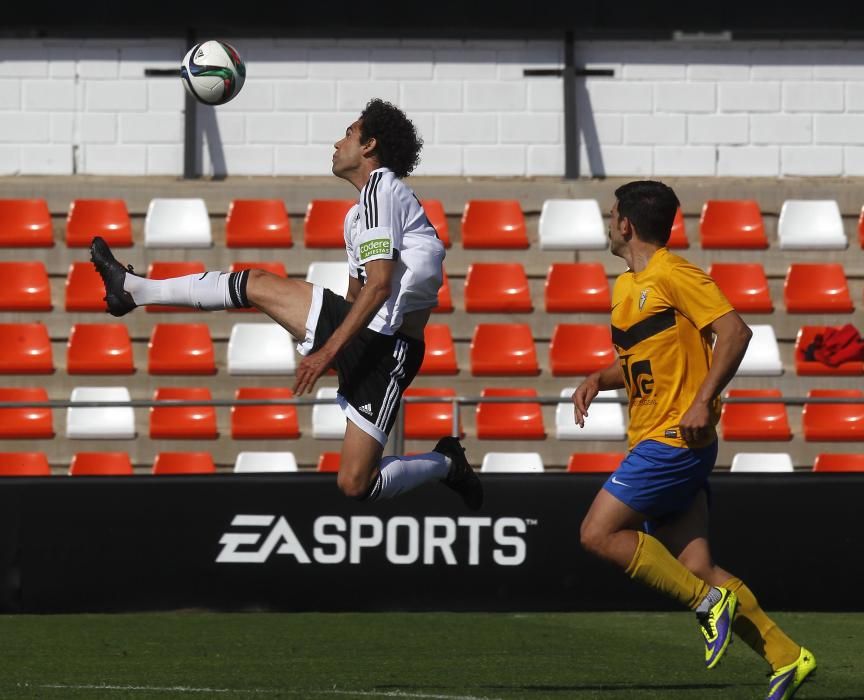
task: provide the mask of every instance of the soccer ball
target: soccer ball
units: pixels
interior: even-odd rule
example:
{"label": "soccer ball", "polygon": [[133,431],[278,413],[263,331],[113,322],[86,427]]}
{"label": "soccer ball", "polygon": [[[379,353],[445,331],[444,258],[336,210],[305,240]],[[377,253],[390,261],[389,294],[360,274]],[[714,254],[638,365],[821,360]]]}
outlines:
{"label": "soccer ball", "polygon": [[245,81],[245,66],[236,49],[227,43],[215,40],[209,40],[194,46],[189,50],[183,59],[180,70],[183,83],[187,91],[200,102],[210,105],[218,105],[223,104],[234,98],[240,91]]}

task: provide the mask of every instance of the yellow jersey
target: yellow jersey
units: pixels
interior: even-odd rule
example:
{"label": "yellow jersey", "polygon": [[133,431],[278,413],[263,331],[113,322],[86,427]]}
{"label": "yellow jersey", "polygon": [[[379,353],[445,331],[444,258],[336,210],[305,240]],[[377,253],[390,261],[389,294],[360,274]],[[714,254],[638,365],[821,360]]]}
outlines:
{"label": "yellow jersey", "polygon": [[[712,349],[709,324],[734,309],[712,279],[699,268],[665,248],[659,248],[645,269],[637,273],[628,270],[617,278],[613,291],[611,322],[612,338],[625,379],[629,402],[628,442],[631,449],[639,442],[650,439],[677,447],[700,447],[708,445],[716,439],[715,429],[699,444],[687,443],[681,438],[678,425],[682,416],[692,404],[710,368]],[[719,419],[719,396],[712,407],[713,426]]]}

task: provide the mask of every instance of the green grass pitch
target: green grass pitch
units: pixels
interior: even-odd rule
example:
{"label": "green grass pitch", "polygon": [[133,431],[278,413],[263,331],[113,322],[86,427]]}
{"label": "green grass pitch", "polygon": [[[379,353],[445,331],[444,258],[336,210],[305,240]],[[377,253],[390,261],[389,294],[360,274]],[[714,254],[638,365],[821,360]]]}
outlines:
{"label": "green grass pitch", "polygon": [[[701,637],[690,614],[601,613],[597,614],[225,614],[184,612],[153,614],[0,617],[0,697],[57,699],[180,698],[404,698],[456,700],[600,698],[604,699],[726,699],[765,698],[767,666],[740,640],[735,641],[718,670],[704,670]],[[819,664],[816,676],[801,689],[795,700],[864,698],[864,614],[776,614],[777,622],[815,653]]]}

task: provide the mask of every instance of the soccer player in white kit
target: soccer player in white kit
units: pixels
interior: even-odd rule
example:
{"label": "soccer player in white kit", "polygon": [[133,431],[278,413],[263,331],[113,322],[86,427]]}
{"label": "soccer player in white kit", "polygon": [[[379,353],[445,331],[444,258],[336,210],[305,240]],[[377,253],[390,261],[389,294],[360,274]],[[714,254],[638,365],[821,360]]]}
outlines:
{"label": "soccer player in white kit", "polygon": [[297,367],[294,391],[298,396],[311,391],[318,378],[331,366],[336,366],[339,382],[337,399],[348,420],[337,482],[344,495],[361,500],[388,499],[435,479],[457,491],[470,509],[482,506],[483,490],[456,437],[443,437],[431,452],[410,457],[381,457],[404,391],[416,375],[424,355],[424,330],[442,282],[443,246],[413,191],[402,181],[418,163],[422,143],[412,122],[394,105],[374,98],[334,146],[332,173],[354,185],[361,194],[344,221],[345,246],[349,265],[349,289],[344,298],[320,286],[255,269],[234,273],[210,272],[160,280],[142,278],[116,261],[104,240],[98,237],[91,243],[91,258],[104,283],[109,314],[121,316],[144,304],[171,304],[213,310],[254,306],[271,317],[298,339],[297,349],[304,357]]}

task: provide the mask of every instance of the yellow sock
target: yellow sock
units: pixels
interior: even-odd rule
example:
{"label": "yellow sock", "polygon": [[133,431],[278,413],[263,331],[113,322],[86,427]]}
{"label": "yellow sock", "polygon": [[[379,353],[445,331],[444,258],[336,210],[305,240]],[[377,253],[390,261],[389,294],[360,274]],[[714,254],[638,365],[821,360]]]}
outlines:
{"label": "yellow sock", "polygon": [[738,607],[732,630],[770,664],[773,670],[792,663],[796,660],[800,652],[800,646],[793,641],[765,614],[751,590],[739,579],[733,577],[723,584],[723,587],[735,592],[738,597]]}
{"label": "yellow sock", "polygon": [[634,556],[626,570],[628,575],[677,600],[691,609],[695,609],[710,590],[710,586],[697,577],[676,559],[656,538],[640,531],[638,535],[639,539]]}

